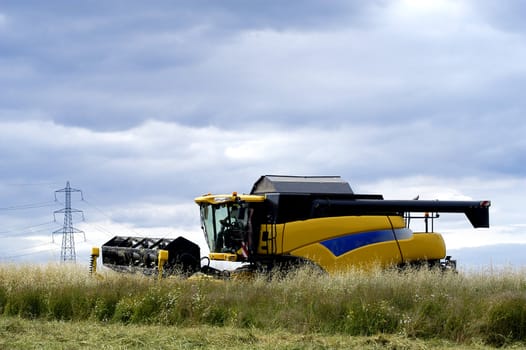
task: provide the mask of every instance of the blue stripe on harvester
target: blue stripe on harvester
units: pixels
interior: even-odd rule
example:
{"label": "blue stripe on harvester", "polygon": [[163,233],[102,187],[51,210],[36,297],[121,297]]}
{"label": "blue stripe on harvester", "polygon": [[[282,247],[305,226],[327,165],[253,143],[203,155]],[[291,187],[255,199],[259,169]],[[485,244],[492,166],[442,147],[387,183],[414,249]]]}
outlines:
{"label": "blue stripe on harvester", "polygon": [[[324,246],[330,250],[335,256],[339,256],[352,250],[368,245],[376,243],[392,241],[394,240],[393,231],[389,229],[390,230],[381,230],[352,234],[320,242]],[[402,229],[395,229],[397,239],[406,239],[412,237],[412,231],[406,227]]]}

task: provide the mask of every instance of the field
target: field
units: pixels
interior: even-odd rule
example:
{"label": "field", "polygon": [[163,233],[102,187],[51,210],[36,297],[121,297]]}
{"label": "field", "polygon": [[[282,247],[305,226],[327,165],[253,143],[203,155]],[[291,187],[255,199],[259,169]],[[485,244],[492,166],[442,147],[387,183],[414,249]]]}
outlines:
{"label": "field", "polygon": [[137,275],[123,275],[107,272],[98,278],[89,275],[86,269],[68,265],[30,266],[0,265],[0,348],[38,348],[61,349],[91,348],[112,349],[152,348],[167,349],[215,349],[233,347],[237,349],[332,349],[336,348],[403,349],[485,349],[504,346],[520,348],[526,346],[526,274],[519,271],[490,271],[454,274],[431,271],[381,271],[365,272],[355,271],[342,275],[329,277],[307,268],[286,276],[260,277],[249,280],[222,280],[169,278],[161,280]]}

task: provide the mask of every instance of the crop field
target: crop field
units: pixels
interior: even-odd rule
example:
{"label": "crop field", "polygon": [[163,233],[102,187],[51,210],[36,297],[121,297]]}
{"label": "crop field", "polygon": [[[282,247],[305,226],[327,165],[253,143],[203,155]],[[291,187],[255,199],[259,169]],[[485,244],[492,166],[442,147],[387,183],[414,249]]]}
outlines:
{"label": "crop field", "polygon": [[309,269],[301,269],[285,276],[262,276],[247,280],[213,280],[204,278],[188,279],[174,277],[161,280],[151,277],[105,272],[97,277],[90,276],[86,268],[64,265],[28,266],[0,265],[0,348],[13,349],[19,348],[72,349],[89,348],[112,349],[154,348],[163,349],[289,349],[380,348],[399,349],[487,349],[497,347],[521,348],[526,346],[526,274],[522,271],[487,271],[454,274],[423,270],[352,272],[336,276],[326,276]]}

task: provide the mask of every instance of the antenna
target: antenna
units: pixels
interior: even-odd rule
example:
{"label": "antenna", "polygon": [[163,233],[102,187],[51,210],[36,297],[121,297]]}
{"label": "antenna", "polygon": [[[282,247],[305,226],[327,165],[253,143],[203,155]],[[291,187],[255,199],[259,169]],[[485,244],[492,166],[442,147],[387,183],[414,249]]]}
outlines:
{"label": "antenna", "polygon": [[65,193],[65,208],[55,211],[54,212],[54,218],[56,222],[56,213],[64,213],[64,223],[62,228],[53,232],[52,235],[54,242],[54,234],[62,234],[62,243],[60,260],[63,262],[69,261],[76,262],[76,255],[74,237],[74,233],[82,233],[86,240],[84,232],[73,227],[72,222],[72,213],[82,213],[82,217],[84,221],[83,211],[71,208],[71,192],[80,192],[81,196],[81,200],[83,200],[82,190],[71,188],[68,180],[65,188],[55,191],[55,201],[57,201],[57,193]]}

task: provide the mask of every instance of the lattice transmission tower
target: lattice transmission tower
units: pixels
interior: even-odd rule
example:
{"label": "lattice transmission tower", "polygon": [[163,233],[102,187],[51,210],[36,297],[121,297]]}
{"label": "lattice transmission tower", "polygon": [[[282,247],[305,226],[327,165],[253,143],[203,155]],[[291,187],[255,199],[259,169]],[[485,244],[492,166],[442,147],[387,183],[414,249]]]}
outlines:
{"label": "lattice transmission tower", "polygon": [[71,188],[68,180],[65,188],[55,191],[55,201],[57,201],[57,193],[65,193],[65,207],[54,212],[54,217],[56,222],[56,213],[64,213],[64,223],[62,228],[53,232],[52,235],[54,242],[54,234],[62,234],[61,258],[60,256],[61,262],[68,262],[66,261],[76,262],[76,256],[74,235],[77,233],[81,233],[85,236],[84,232],[73,227],[72,213],[81,213],[84,221],[84,216],[83,211],[71,208],[71,192],[80,192],[81,200],[83,200],[82,190]]}

